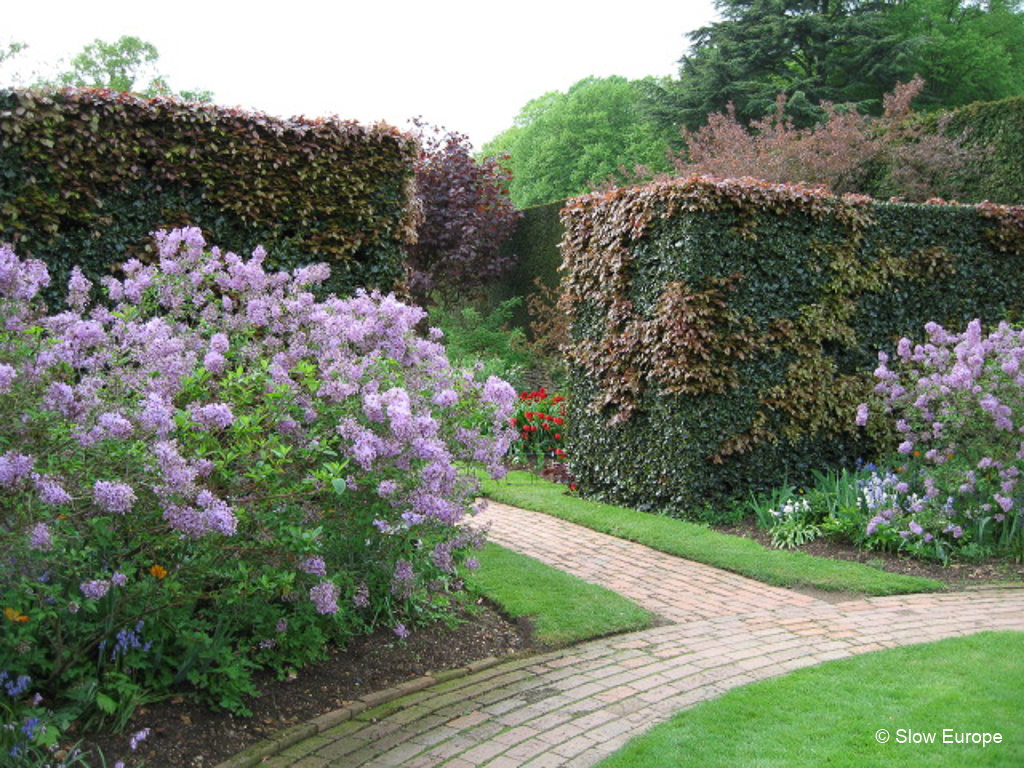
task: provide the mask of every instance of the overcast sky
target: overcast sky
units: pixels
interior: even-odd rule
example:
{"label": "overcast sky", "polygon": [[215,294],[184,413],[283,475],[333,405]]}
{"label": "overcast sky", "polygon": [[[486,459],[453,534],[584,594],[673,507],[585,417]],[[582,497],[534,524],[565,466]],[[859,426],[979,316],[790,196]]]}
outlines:
{"label": "overcast sky", "polygon": [[112,42],[131,34],[157,46],[160,70],[175,90],[198,88],[213,91],[215,103],[257,110],[282,117],[335,115],[364,122],[384,120],[404,129],[414,115],[469,135],[476,149],[509,126],[524,103],[551,90],[564,91],[582,77],[620,75],[633,79],[677,74],[677,62],[689,44],[685,34],[715,19],[713,0],[503,0],[458,0],[447,2],[396,0],[295,0],[288,1],[186,0],[80,0],[61,2],[3,0],[0,4],[0,45],[12,40],[29,44],[29,49],[0,69],[0,85],[9,85],[12,75],[63,59],[65,64],[94,39]]}

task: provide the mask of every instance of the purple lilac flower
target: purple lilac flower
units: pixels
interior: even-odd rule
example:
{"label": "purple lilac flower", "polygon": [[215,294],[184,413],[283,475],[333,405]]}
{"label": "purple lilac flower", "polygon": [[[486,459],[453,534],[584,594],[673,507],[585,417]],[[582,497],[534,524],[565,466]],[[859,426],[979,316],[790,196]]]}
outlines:
{"label": "purple lilac flower", "polygon": [[513,387],[505,381],[495,376],[489,376],[485,383],[483,390],[480,397],[481,401],[492,403],[502,408],[507,408],[512,406],[516,403],[517,396]]}
{"label": "purple lilac flower", "polygon": [[162,436],[174,430],[173,409],[165,398],[155,392],[150,392],[145,397],[138,417],[141,425],[147,430]]}
{"label": "purple lilac flower", "polygon": [[378,485],[377,494],[383,498],[389,498],[397,491],[397,482],[390,480],[384,480]]}
{"label": "purple lilac flower", "polygon": [[208,531],[215,531],[227,536],[235,535],[237,524],[237,519],[228,503],[216,497],[207,490],[203,490],[196,496],[196,502],[203,511],[203,515],[205,519],[205,525]]}
{"label": "purple lilac flower", "polygon": [[29,548],[33,550],[46,551],[53,549],[53,545],[51,533],[46,523],[40,522],[33,526],[29,534]]}
{"label": "purple lilac flower", "polygon": [[913,443],[908,440],[901,442],[898,448],[898,452],[904,455],[909,455],[913,450]]}
{"label": "purple lilac flower", "polygon": [[97,480],[94,485],[93,497],[96,504],[104,511],[119,514],[124,514],[130,511],[137,498],[131,486],[124,483],[104,481]]}
{"label": "purple lilac flower", "polygon": [[235,418],[229,405],[224,403],[211,403],[192,410],[192,418],[197,424],[208,429],[225,429],[231,426],[234,422]]}
{"label": "purple lilac flower", "polygon": [[227,335],[221,332],[213,334],[210,339],[210,350],[223,355],[225,353],[230,349],[230,342]]}
{"label": "purple lilac flower", "polygon": [[5,394],[10,392],[14,380],[16,376],[16,370],[11,365],[4,363],[0,363],[0,394]]}
{"label": "purple lilac flower", "polygon": [[107,436],[118,439],[127,439],[132,435],[133,427],[130,421],[120,414],[112,412],[108,412],[100,415],[97,421],[98,425]]}
{"label": "purple lilac flower", "polygon": [[22,478],[30,474],[35,461],[34,457],[21,454],[11,450],[0,456],[0,487],[10,487]]}
{"label": "purple lilac flower", "polygon": [[406,581],[414,579],[415,576],[412,564],[407,561],[400,559],[396,562],[394,576],[395,580],[404,580]]}
{"label": "purple lilac flower", "polygon": [[117,570],[113,575],[111,579],[111,583],[115,586],[120,587],[124,587],[127,582],[127,576],[123,573]]}
{"label": "purple lilac flower", "polygon": [[438,406],[446,408],[455,405],[459,399],[458,393],[454,390],[449,388],[438,393],[433,399],[433,403]]}
{"label": "purple lilac flower", "polygon": [[338,610],[337,600],[338,596],[338,588],[333,582],[325,581],[310,589],[310,598],[315,603],[317,612],[321,614],[336,614]]}
{"label": "purple lilac flower", "polygon": [[39,498],[42,503],[52,506],[60,506],[71,502],[71,497],[57,481],[51,477],[32,473],[32,480],[39,494]]}
{"label": "purple lilac flower", "polygon": [[923,527],[920,524],[913,520],[911,520],[908,527],[909,527],[910,531],[916,535],[921,535],[924,531]]}
{"label": "purple lilac flower", "polygon": [[306,559],[299,566],[300,570],[308,574],[326,577],[326,565],[324,559],[319,556],[315,556]]}
{"label": "purple lilac flower", "polygon": [[370,603],[368,586],[363,582],[356,590],[353,596],[353,603],[356,607],[363,608],[369,607]]}
{"label": "purple lilac flower", "polygon": [[286,632],[288,627],[288,623],[287,619],[283,618],[276,623],[275,630],[278,634],[282,634]]}
{"label": "purple lilac flower", "polygon": [[109,589],[110,585],[110,581],[100,580],[93,580],[79,584],[80,588],[84,596],[88,599],[97,600],[103,597]]}
{"label": "purple lilac flower", "polygon": [[992,497],[1000,506],[1004,513],[1010,512],[1014,505],[1013,499],[997,494]]}
{"label": "purple lilac flower", "polygon": [[471,556],[466,558],[465,563],[467,569],[471,570],[475,570],[479,568],[479,563],[476,557]]}
{"label": "purple lilac flower", "polygon": [[444,572],[450,573],[454,571],[454,562],[452,556],[452,546],[451,542],[438,542],[435,547],[432,553],[432,559],[435,565]]}
{"label": "purple lilac flower", "polygon": [[212,374],[217,375],[223,372],[226,367],[226,359],[219,353],[211,351],[204,356],[203,364],[205,369]]}
{"label": "purple lilac flower", "polygon": [[866,426],[869,416],[869,410],[867,404],[863,403],[858,406],[856,416],[856,424],[859,426]]}

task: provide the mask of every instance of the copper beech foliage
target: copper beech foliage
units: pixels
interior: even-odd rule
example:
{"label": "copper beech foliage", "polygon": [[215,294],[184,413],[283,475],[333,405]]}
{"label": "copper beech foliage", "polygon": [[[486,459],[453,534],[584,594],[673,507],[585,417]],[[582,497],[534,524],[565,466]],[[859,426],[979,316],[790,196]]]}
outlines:
{"label": "copper beech foliage", "polygon": [[[564,270],[560,308],[571,325],[564,351],[575,388],[587,398],[573,405],[576,436],[573,471],[589,486],[631,500],[660,498],[680,507],[741,489],[746,479],[781,480],[788,474],[866,447],[852,417],[873,384],[871,373],[877,352],[904,335],[915,337],[929,320],[963,324],[960,317],[1024,318],[1024,207],[881,203],[860,195],[838,196],[821,187],[695,176],[570,199],[562,211]],[[890,436],[871,432],[876,448]]]}
{"label": "copper beech foliage", "polygon": [[69,88],[49,91],[0,90],[0,241],[14,242],[20,253],[44,259],[61,291],[75,262],[94,280],[128,257],[153,258],[151,231],[188,225],[200,226],[208,238],[245,256],[257,245],[263,245],[274,260],[267,267],[287,269],[312,262],[328,262],[332,268],[331,289],[341,293],[360,286],[390,289],[402,276],[402,249],[414,236],[416,222],[410,200],[416,145],[411,137],[383,124],[368,127],[334,118],[284,118],[163,97],[149,98],[106,90]]}
{"label": "copper beech foliage", "polygon": [[709,114],[707,124],[696,131],[682,130],[687,152],[672,158],[678,175],[686,176],[702,174],[725,178],[754,177],[776,183],[801,182],[827,186],[837,193],[867,193],[879,197],[895,196],[919,202],[939,194],[961,197],[971,188],[985,155],[981,148],[968,146],[966,132],[953,136],[946,128],[951,116],[939,117],[937,126],[928,129],[914,113],[910,104],[926,85],[923,79],[916,77],[908,83],[900,83],[884,97],[884,112],[879,118],[861,113],[852,107],[841,108],[823,101],[824,120],[810,128],[796,128],[786,112],[787,97],[779,93],[774,111],[746,127],[739,122],[731,103],[724,113]]}

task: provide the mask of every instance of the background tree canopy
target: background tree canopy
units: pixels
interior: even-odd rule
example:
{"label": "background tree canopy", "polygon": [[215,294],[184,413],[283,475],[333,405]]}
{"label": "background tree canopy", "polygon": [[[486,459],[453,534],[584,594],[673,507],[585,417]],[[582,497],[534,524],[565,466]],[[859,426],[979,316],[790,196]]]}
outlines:
{"label": "background tree canopy", "polygon": [[526,207],[561,199],[588,191],[590,184],[614,177],[620,181],[630,180],[635,166],[644,166],[654,171],[670,169],[667,153],[677,129],[657,124],[651,119],[645,104],[645,87],[655,88],[656,80],[630,81],[622,77],[613,76],[606,78],[589,77],[577,82],[565,93],[551,91],[523,106],[513,126],[482,147],[482,154],[488,156],[509,155],[508,164],[513,176],[510,187],[511,198],[518,207]]}
{"label": "background tree canopy", "polygon": [[[189,101],[211,102],[214,96],[210,91],[198,89],[175,91],[170,88],[167,77],[158,73],[159,52],[154,45],[137,37],[126,35],[111,43],[98,39],[84,47],[65,68],[52,77],[38,79],[32,87],[60,87],[64,86],[106,88],[116,91],[137,93],[146,96],[176,96]],[[0,47],[0,64],[12,58],[27,47],[23,43],[12,42]]]}
{"label": "background tree canopy", "polygon": [[680,60],[679,79],[648,86],[654,115],[661,126],[699,127],[710,113],[722,112],[732,102],[737,118],[745,123],[769,113],[779,92],[787,94],[789,116],[798,124],[807,125],[821,118],[818,102],[854,103],[863,111],[879,114],[884,93],[920,74],[928,84],[920,100],[921,106],[954,107],[981,100],[996,100],[1024,93],[1024,15],[1018,0],[716,0],[723,19],[689,34],[693,49]]}

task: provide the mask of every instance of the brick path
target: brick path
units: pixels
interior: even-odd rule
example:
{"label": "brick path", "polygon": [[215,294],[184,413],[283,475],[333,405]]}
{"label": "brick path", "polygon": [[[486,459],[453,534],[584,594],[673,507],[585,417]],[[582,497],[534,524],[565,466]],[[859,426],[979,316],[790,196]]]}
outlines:
{"label": "brick path", "polygon": [[327,766],[384,766],[472,768],[591,766],[655,724],[688,707],[735,687],[804,667],[865,652],[990,630],[1024,630],[1024,588],[987,588],[955,593],[876,598],[830,603],[660,553],[544,515],[493,503],[476,521],[491,523],[491,540],[623,594],[672,623],[665,626],[588,643],[540,656],[500,663],[473,674],[433,685],[374,708],[372,700],[323,717],[296,733],[297,742],[259,765],[286,768],[323,768]]}

